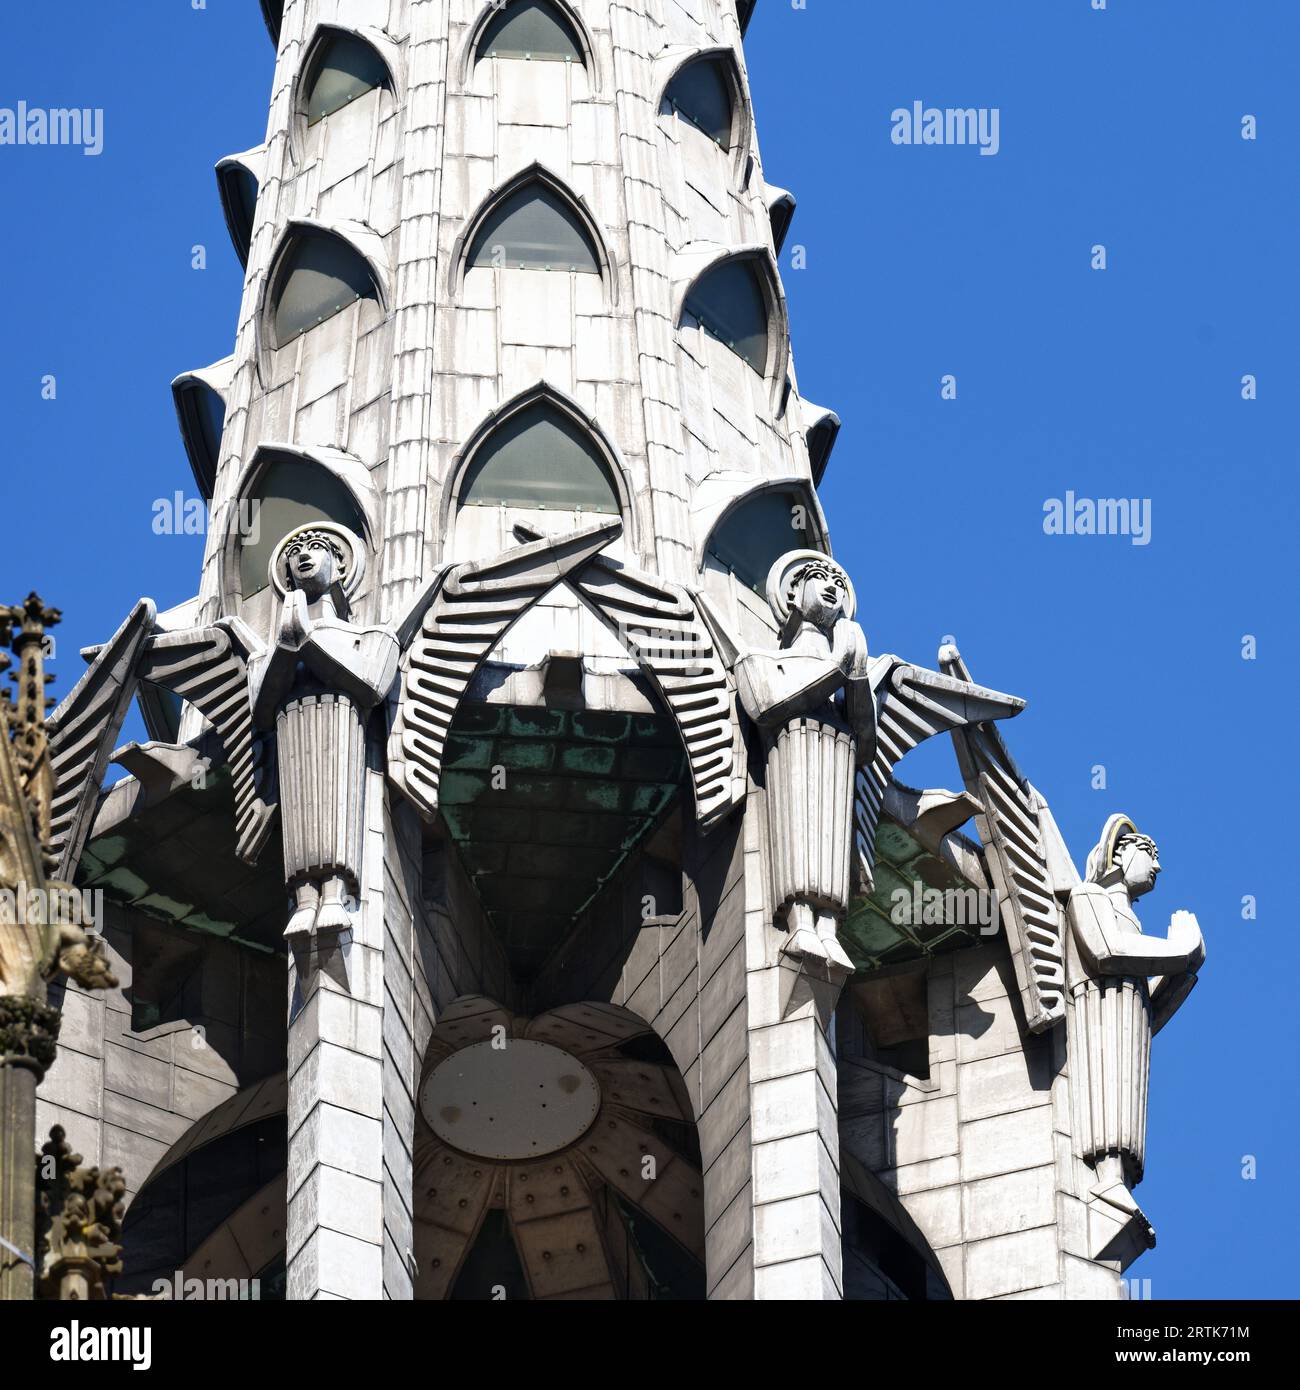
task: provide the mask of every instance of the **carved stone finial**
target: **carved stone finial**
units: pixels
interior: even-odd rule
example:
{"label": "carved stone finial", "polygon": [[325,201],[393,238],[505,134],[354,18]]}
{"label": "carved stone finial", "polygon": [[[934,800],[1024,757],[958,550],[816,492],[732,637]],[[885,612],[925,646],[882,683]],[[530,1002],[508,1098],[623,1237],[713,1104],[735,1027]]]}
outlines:
{"label": "carved stone finial", "polygon": [[121,1168],[82,1167],[82,1156],[73,1152],[62,1127],[54,1126],[38,1160],[39,1217],[38,1222],[39,1298],[81,1301],[107,1298],[105,1279],[122,1272],[120,1239],[126,1186]]}
{"label": "carved stone finial", "polygon": [[5,700],[9,732],[18,769],[32,813],[35,832],[42,844],[48,837],[53,778],[50,766],[45,721],[53,702],[45,693],[53,678],[45,670],[49,629],[61,622],[61,611],[49,606],[33,591],[22,604],[0,608],[0,636],[17,658],[17,669],[9,673],[16,690]]}
{"label": "carved stone finial", "polygon": [[61,1017],[58,1010],[28,995],[22,994],[0,994],[0,1055],[7,1065],[28,1065],[42,1076],[55,1059]]}

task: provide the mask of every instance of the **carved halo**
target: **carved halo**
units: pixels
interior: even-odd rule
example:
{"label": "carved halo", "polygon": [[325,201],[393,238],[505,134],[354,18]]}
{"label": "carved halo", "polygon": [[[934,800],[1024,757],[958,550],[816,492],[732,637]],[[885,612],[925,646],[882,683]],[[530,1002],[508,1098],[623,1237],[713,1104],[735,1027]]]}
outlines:
{"label": "carved halo", "polygon": [[1116,869],[1115,854],[1120,843],[1125,837],[1141,835],[1136,825],[1127,815],[1117,813],[1110,816],[1106,822],[1099,841],[1088,857],[1085,875],[1088,882],[1099,882]]}
{"label": "carved halo", "polygon": [[282,599],[290,587],[287,576],[287,552],[291,545],[310,535],[322,536],[330,541],[339,560],[339,581],[346,596],[350,599],[355,595],[364,576],[366,557],[365,547],[356,535],[346,528],[335,523],[322,520],[307,523],[288,533],[275,548],[269,566],[269,580]]}
{"label": "carved halo", "polygon": [[796,597],[796,588],[808,566],[813,563],[824,566],[843,578],[846,592],[844,611],[847,618],[851,620],[855,617],[857,604],[855,590],[849,575],[837,562],[821,551],[806,549],[789,552],[779,558],[770,569],[766,585],[766,597],[769,605],[781,624],[787,620]]}

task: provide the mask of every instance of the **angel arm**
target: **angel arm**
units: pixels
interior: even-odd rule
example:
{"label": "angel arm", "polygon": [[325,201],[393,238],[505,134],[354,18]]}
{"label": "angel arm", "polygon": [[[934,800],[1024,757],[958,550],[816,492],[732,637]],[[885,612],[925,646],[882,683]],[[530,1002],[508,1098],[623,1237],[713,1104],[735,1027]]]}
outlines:
{"label": "angel arm", "polygon": [[327,686],[343,691],[364,708],[380,703],[386,697],[396,677],[399,654],[396,636],[383,627],[358,628],[349,624],[326,621],[314,625],[296,656]]}
{"label": "angel arm", "polygon": [[1116,912],[1106,889],[1097,884],[1082,883],[1071,894],[1067,911],[1076,942],[1085,961],[1096,974],[1107,976],[1172,976],[1195,972],[1204,959],[1204,942],[1195,918],[1191,913],[1177,913],[1171,922],[1169,939],[1149,937],[1124,925]]}
{"label": "angel arm", "polygon": [[803,657],[751,650],[737,660],[735,671],[738,693],[745,711],[755,723],[768,728],[779,727],[792,718],[825,705],[845,683],[845,675],[841,667],[831,658]]}

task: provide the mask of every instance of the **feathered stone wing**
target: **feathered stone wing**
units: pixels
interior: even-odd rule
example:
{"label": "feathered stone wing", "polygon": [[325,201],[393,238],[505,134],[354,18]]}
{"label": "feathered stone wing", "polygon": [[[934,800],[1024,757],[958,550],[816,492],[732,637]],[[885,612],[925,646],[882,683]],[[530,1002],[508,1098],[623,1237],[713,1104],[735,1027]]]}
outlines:
{"label": "feathered stone wing", "polygon": [[514,622],[542,597],[621,533],[621,522],[612,521],[562,537],[539,539],[508,551],[493,560],[453,566],[434,578],[398,630],[402,641],[409,641],[402,659],[399,703],[388,746],[389,777],[427,820],[436,816],[443,757],[451,722],[478,669]]}
{"label": "feathered stone wing", "polygon": [[1016,716],[1024,707],[1024,701],[953,677],[908,664],[895,655],[884,655],[872,661],[869,674],[876,710],[876,745],[870,761],[858,771],[855,793],[855,835],[860,876],[867,892],[874,886],[875,835],[882,801],[896,764],[908,752],[932,736],[971,724]]}
{"label": "feathered stone wing", "polygon": [[[1078,881],[1045,801],[1019,771],[996,725],[981,722],[953,730],[952,736],[966,789],[984,808],[975,818],[1006,930],[1028,1030],[1042,1033],[1065,1017],[1064,921],[1058,893]],[[955,648],[947,648],[943,660],[944,669],[956,678],[968,679],[968,670]]]}
{"label": "feathered stone wing", "polygon": [[139,661],[157,617],[154,602],[143,598],[111,639],[98,651],[85,673],[46,723],[54,788],[51,804],[50,852],[56,863],[55,878],[71,882],[92,825],[96,806],[112,752],[137,686]]}

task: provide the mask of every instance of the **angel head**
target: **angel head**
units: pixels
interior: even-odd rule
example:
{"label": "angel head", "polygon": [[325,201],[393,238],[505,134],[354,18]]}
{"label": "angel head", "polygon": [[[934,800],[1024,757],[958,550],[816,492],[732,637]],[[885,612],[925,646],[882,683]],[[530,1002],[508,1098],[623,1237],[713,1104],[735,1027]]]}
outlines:
{"label": "angel head", "polygon": [[288,587],[300,589],[313,601],[323,596],[337,583],[345,583],[350,558],[334,534],[322,529],[303,528],[292,535],[281,551],[281,562]]}
{"label": "angel head", "polygon": [[769,603],[783,625],[796,614],[804,621],[828,635],[842,619],[853,619],[857,601],[852,584],[844,569],[824,554],[814,551],[796,551],[783,556],[772,566],[767,585]]}
{"label": "angel head", "polygon": [[1110,817],[1106,823],[1101,838],[1089,856],[1086,873],[1087,880],[1108,887],[1122,883],[1132,900],[1152,890],[1161,871],[1158,848],[1150,837],[1140,832],[1129,817],[1117,814]]}

